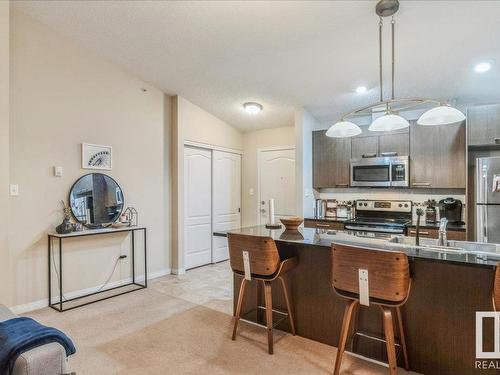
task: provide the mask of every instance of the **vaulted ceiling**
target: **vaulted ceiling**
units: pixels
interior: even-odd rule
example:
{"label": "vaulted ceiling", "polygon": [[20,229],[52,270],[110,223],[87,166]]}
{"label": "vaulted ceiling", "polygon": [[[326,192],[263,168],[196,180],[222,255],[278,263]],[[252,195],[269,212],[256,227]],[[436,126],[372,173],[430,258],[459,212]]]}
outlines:
{"label": "vaulted ceiling", "polygon": [[[199,1],[14,1],[12,7],[28,14],[169,94],[179,94],[225,121],[245,131],[262,128],[292,125],[294,107],[305,107],[321,122],[334,121],[344,113],[378,100],[378,19],[374,12],[376,1]],[[500,1],[402,1],[396,20],[396,96],[428,97],[456,100],[458,104],[500,102]],[[264,105],[264,111],[255,117],[243,112],[242,104],[247,101],[256,101]],[[389,89],[389,21],[383,38],[386,45],[385,87]],[[492,71],[482,75],[474,73],[473,66],[484,59],[493,62]],[[355,94],[355,88],[361,85],[368,87],[366,95]]]}

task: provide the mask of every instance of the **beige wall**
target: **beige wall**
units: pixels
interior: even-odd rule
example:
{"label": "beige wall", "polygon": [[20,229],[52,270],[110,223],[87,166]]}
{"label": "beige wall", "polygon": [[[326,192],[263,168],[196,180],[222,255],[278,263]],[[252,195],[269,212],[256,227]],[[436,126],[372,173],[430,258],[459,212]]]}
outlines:
{"label": "beige wall", "polygon": [[[294,126],[277,128],[266,129],[245,133],[243,138],[242,181],[242,226],[249,226],[258,224],[257,207],[257,198],[258,164],[257,153],[258,149],[263,148],[281,146],[292,146],[296,144],[295,139]],[[254,194],[250,196],[250,189],[253,189]]]}
{"label": "beige wall", "polygon": [[210,147],[215,146],[235,150],[243,150],[243,133],[180,96],[176,96],[172,100],[172,166],[173,175],[172,200],[173,216],[172,225],[172,272],[177,273],[184,273],[183,242],[183,224],[184,220],[183,207],[184,143],[188,141],[193,142]]}
{"label": "beige wall", "polygon": [[9,198],[8,194],[9,174],[9,2],[2,1],[0,4],[0,205],[2,212],[0,215],[0,303],[10,303],[11,299],[10,288],[9,289],[10,279],[9,275],[10,255],[8,244],[8,208]]}
{"label": "beige wall", "polygon": [[[11,114],[10,137],[10,182],[19,184],[20,196],[10,198],[10,225],[9,230],[11,274],[14,285],[8,305],[21,305],[45,299],[47,295],[47,242],[46,233],[62,220],[60,199],[66,200],[72,183],[80,176],[90,171],[81,169],[80,143],[87,142],[113,146],[113,171],[106,172],[120,183],[124,191],[126,204],[138,208],[140,224],[148,226],[149,272],[164,272],[169,266],[169,237],[167,218],[169,190],[165,180],[169,174],[168,152],[164,145],[168,139],[169,115],[164,122],[164,97],[163,93],[124,72],[21,13],[13,12],[11,16],[11,77],[10,98]],[[64,267],[66,292],[98,286],[105,280],[118,254],[129,254],[129,241],[123,234],[67,241]],[[122,261],[114,280],[129,277],[129,258]],[[56,165],[64,167],[63,178],[54,178],[52,168]],[[0,292],[4,292],[5,284],[0,283]]]}
{"label": "beige wall", "polygon": [[319,195],[313,190],[312,175],[312,131],[319,125],[317,121],[309,112],[304,109],[299,109],[295,111],[295,123],[296,151],[296,192],[297,214],[303,217],[314,217],[315,196]]}

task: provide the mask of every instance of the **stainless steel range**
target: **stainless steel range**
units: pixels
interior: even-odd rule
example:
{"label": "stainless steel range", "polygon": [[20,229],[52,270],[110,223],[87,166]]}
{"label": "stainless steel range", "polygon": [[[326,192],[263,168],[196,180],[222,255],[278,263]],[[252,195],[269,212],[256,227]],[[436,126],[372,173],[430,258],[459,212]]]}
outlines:
{"label": "stainless steel range", "polygon": [[412,201],[371,200],[356,200],[356,218],[345,221],[345,229],[354,231],[371,232],[391,234],[404,234],[406,231],[406,225],[410,224],[412,220]]}

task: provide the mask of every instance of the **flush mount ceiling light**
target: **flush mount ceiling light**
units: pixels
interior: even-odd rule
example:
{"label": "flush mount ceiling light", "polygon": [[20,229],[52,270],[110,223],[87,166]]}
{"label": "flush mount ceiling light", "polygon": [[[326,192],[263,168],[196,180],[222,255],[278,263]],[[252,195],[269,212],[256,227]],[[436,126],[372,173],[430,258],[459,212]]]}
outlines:
{"label": "flush mount ceiling light", "polygon": [[259,113],[263,110],[263,106],[261,104],[254,102],[246,102],[248,103],[244,103],[243,106],[244,110],[249,114],[254,115]]}
{"label": "flush mount ceiling light", "polygon": [[474,68],[475,72],[480,74],[488,72],[491,68],[491,63],[489,62],[481,62],[477,64],[476,64]]}
{"label": "flush mount ceiling light", "polygon": [[[421,125],[443,125],[461,122],[465,117],[460,111],[436,100],[425,98],[402,98],[396,99],[394,94],[395,68],[395,20],[394,16],[399,8],[399,0],[380,0],[376,6],[376,13],[379,17],[378,25],[379,29],[379,89],[380,95],[379,102],[370,105],[356,110],[345,115],[328,130],[327,135],[332,134],[348,134],[343,137],[350,137],[361,133],[361,129],[349,119],[361,116],[370,116],[380,107],[385,108],[385,114],[373,121],[369,128],[372,131],[390,131],[404,128],[409,126],[409,122],[398,114],[402,111],[416,108],[417,107],[431,105],[438,106],[425,112],[419,119],[417,123]],[[386,100],[383,97],[383,78],[382,35],[383,23],[385,17],[391,17],[391,51],[392,55],[391,68],[391,98]],[[358,133],[354,135],[353,125],[358,128]],[[345,127],[345,132],[340,131],[341,127]]]}
{"label": "flush mount ceiling light", "polygon": [[356,93],[361,94],[363,94],[367,92],[367,88],[364,86],[360,86],[356,88]]}

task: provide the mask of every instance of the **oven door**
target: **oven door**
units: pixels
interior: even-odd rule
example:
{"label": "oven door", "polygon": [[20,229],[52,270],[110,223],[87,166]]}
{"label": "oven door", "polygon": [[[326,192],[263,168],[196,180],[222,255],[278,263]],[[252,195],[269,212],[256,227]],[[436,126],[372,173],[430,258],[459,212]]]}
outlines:
{"label": "oven door", "polygon": [[351,161],[351,186],[356,187],[391,187],[391,174],[392,176],[391,162],[387,163],[379,158],[375,158],[370,160]]}

